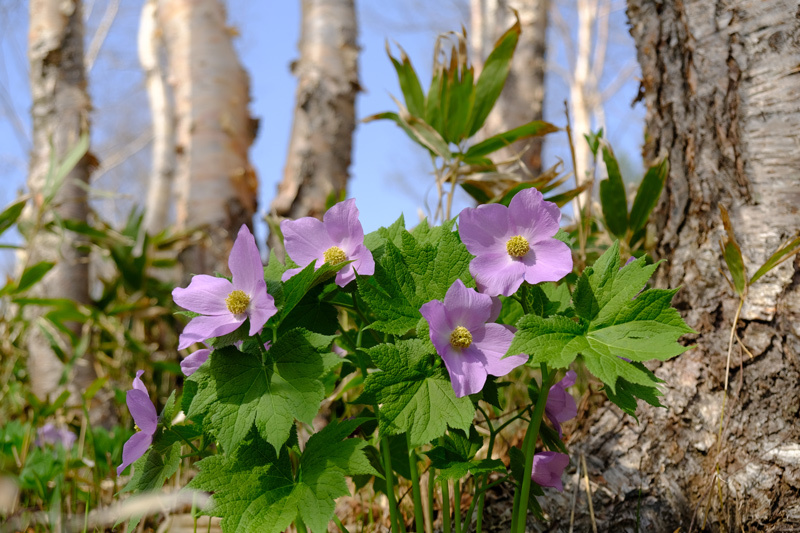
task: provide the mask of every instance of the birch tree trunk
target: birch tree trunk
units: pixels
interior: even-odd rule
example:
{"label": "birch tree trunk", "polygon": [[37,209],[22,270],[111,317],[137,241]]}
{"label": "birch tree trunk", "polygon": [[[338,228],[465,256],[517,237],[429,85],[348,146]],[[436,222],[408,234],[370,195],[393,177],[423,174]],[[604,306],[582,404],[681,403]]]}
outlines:
{"label": "birch tree trunk", "polygon": [[[669,362],[653,366],[657,375],[666,381],[665,410],[641,406],[639,425],[613,407],[600,409],[584,426],[571,450],[586,453],[594,491],[594,507],[599,530],[604,531],[784,531],[800,529],[800,260],[795,256],[753,285],[736,330],[750,354],[734,343],[726,421],[719,455],[717,436],[722,412],[727,350],[738,299],[721,276],[725,268],[717,242],[723,234],[717,203],[728,206],[750,275],[800,227],[800,153],[797,142],[800,125],[800,14],[796,0],[737,0],[725,3],[702,0],[628,0],[628,12],[642,70],[649,139],[643,154],[650,159],[663,152],[669,154],[670,174],[654,223],[660,233],[656,255],[669,261],[660,267],[659,285],[681,288],[674,301],[697,334],[694,349]],[[544,504],[552,516],[570,516],[571,487]],[[585,496],[578,500],[576,530],[585,531],[589,526]],[[550,530],[565,530],[570,520],[562,518]]]}
{"label": "birch tree trunk", "polygon": [[[301,34],[299,42],[300,58],[291,67],[298,80],[293,124],[284,175],[271,206],[274,216],[295,218],[309,216],[321,218],[325,211],[326,201],[331,196],[337,199],[346,191],[351,161],[352,138],[355,127],[355,99],[359,89],[357,62],[359,50],[357,43],[357,27],[354,0],[302,0]],[[269,244],[278,251],[279,243],[272,235]]]}
{"label": "birch tree trunk", "polygon": [[175,169],[175,116],[173,101],[168,88],[164,66],[161,59],[163,47],[162,31],[158,23],[157,10],[157,0],[147,0],[142,9],[138,39],[138,52],[140,63],[145,74],[145,83],[151,112],[153,133],[152,160],[152,167],[149,181],[144,218],[144,226],[148,233],[154,234],[164,229],[169,223],[170,207],[173,203],[172,187]]}
{"label": "birch tree trunk", "polygon": [[193,273],[225,272],[232,240],[242,223],[251,226],[257,199],[257,179],[248,158],[248,151],[255,137],[258,122],[249,115],[249,79],[239,61],[231,40],[233,33],[227,25],[225,8],[221,0],[158,0],[157,15],[163,34],[169,65],[169,80],[173,91],[177,129],[175,188],[177,196],[176,215],[178,229],[200,228],[208,238],[205,245],[192,247],[183,254],[182,261],[187,271]]}
{"label": "birch tree trunk", "polygon": [[[483,67],[482,63],[490,54],[497,39],[514,24],[515,19],[512,8],[518,11],[522,30],[506,83],[494,109],[487,119],[483,131],[489,136],[512,129],[534,120],[541,120],[543,115],[546,38],[550,0],[511,1],[507,0],[471,0],[470,40],[473,53],[472,61],[478,71]],[[542,138],[535,138],[521,141],[498,153],[498,160],[506,160],[518,155],[522,164],[535,176],[541,173]]]}
{"label": "birch tree trunk", "polygon": [[[91,106],[88,94],[84,60],[82,7],[80,0],[31,0],[29,4],[29,28],[28,51],[32,105],[33,144],[27,185],[33,197],[34,210],[41,213],[40,227],[56,219],[86,220],[88,210],[86,188],[90,172],[90,157],[83,157],[66,176],[51,204],[42,212],[45,187],[53,159],[59,162],[78,145],[81,137],[89,134],[89,114]],[[49,298],[64,298],[80,304],[88,303],[88,258],[84,250],[86,244],[80,236],[67,230],[55,231],[41,229],[29,237],[27,265],[49,260],[57,264],[32,290],[33,296]],[[29,353],[28,365],[33,393],[42,398],[54,395],[65,368],[40,330],[35,315],[27,317],[32,321],[27,342]],[[66,381],[74,391],[84,390],[95,377],[94,369],[86,358],[76,362],[73,376]],[[72,325],[76,334],[80,334],[80,325]]]}

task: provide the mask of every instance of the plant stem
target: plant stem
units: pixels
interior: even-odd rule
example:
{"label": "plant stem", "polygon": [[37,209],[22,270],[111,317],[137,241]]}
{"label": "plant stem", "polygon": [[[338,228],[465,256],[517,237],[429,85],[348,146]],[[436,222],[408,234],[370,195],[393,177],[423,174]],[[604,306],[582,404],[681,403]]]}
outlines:
{"label": "plant stem", "polygon": [[299,533],[307,533],[307,529],[305,525],[299,517],[298,518],[295,523],[296,528],[298,532]]}
{"label": "plant stem", "polygon": [[449,481],[443,479],[440,483],[441,484],[442,500],[443,533],[451,533],[450,518],[450,502],[449,485]]}
{"label": "plant stem", "polygon": [[345,527],[341,521],[338,516],[334,515],[334,520],[338,527],[341,533],[350,533],[348,529]]}
{"label": "plant stem", "polygon": [[460,502],[461,498],[460,483],[460,479],[454,479],[453,482],[454,504],[454,523],[455,533],[461,533],[461,515]]}
{"label": "plant stem", "polygon": [[411,447],[410,436],[406,433],[407,444],[409,451],[409,464],[411,476],[412,491],[414,504],[414,509],[416,528],[418,532],[424,532],[424,520],[420,487],[419,482],[419,478],[417,457],[415,449]]}
{"label": "plant stem", "polygon": [[385,473],[385,479],[389,504],[390,518],[393,531],[402,531],[397,508],[394,491],[394,480],[391,462],[391,452],[388,437],[383,436],[381,440],[381,450],[383,458],[383,465]]}
{"label": "plant stem", "polygon": [[512,529],[512,533],[524,533],[526,521],[534,456],[539,429],[543,415],[552,379],[557,373],[549,374],[546,363],[541,363],[542,383],[524,444],[525,465],[522,476],[519,502],[515,496],[515,502],[519,507],[514,509],[517,519],[516,530]]}

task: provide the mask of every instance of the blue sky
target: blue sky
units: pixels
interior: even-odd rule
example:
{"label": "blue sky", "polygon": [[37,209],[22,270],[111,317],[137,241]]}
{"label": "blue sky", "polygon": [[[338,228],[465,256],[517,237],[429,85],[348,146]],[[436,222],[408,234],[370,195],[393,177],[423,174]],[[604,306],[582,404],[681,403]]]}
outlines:
{"label": "blue sky", "polygon": [[[107,218],[120,217],[142,193],[148,170],[149,147],[145,143],[149,121],[143,82],[136,55],[136,38],[141,0],[124,0],[90,73],[90,91],[93,102],[93,150],[109,168],[94,176],[95,205]],[[296,81],[289,71],[289,64],[298,57],[300,2],[228,1],[230,23],[241,33],[235,44],[251,77],[252,114],[261,120],[259,135],[250,153],[260,180],[259,207],[265,212],[282,176],[292,118]],[[386,39],[399,42],[407,51],[426,86],[429,79],[434,40],[439,32],[459,29],[462,23],[468,27],[466,2],[457,0],[376,2],[365,0],[358,3],[361,84],[365,90],[357,99],[358,118],[395,108],[389,93],[399,94],[396,78],[383,46]],[[366,232],[392,223],[402,212],[411,225],[418,220],[418,212],[436,203],[428,156],[391,123],[380,121],[356,126],[349,196],[356,198]],[[0,204],[7,204],[23,189],[30,141],[29,98],[26,57],[27,5],[13,0],[0,0],[0,180]],[[638,156],[644,110],[641,105],[629,108],[638,86],[632,80],[605,106],[610,136],[619,156],[627,156],[635,168],[641,167]],[[608,77],[635,60],[632,39],[628,36],[622,11],[612,13],[612,42],[609,48]],[[547,75],[546,119],[563,126],[563,98],[568,92],[557,74]],[[88,13],[87,38],[90,42],[105,13],[107,1],[85,1]],[[557,158],[569,159],[564,138],[552,138],[545,146],[545,165],[554,164]],[[565,63],[565,49],[551,30],[551,60]],[[457,200],[454,212],[469,204],[464,194]],[[573,22],[568,0],[562,10],[568,23]],[[265,238],[265,227],[258,225],[259,241]],[[0,265],[8,267],[8,255]]]}

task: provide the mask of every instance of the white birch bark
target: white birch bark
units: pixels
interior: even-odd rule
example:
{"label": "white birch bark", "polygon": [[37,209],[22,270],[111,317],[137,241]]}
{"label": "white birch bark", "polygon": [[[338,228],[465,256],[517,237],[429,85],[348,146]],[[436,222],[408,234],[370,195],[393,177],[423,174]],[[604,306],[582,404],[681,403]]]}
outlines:
{"label": "white birch bark", "polygon": [[[47,298],[65,298],[80,304],[88,303],[88,257],[77,247],[84,242],[78,235],[66,230],[62,232],[41,229],[43,225],[57,218],[85,221],[88,210],[86,188],[90,172],[90,157],[85,157],[68,173],[50,205],[43,211],[43,196],[53,160],[59,162],[78,145],[82,136],[88,135],[91,104],[87,93],[83,40],[84,32],[80,0],[31,0],[29,7],[29,28],[28,53],[32,102],[33,144],[27,183],[33,198],[33,211],[40,211],[40,230],[29,236],[27,264],[32,265],[41,261],[50,261],[57,264],[32,290],[32,296]],[[29,351],[28,364],[33,392],[42,399],[57,392],[64,367],[39,329],[37,314],[26,316],[31,322],[27,344]],[[76,392],[87,386],[96,375],[88,360],[82,359],[76,363],[73,377],[66,381]],[[72,324],[76,334],[80,334],[79,325]]]}
{"label": "white birch bark", "polygon": [[[325,210],[326,200],[331,196],[338,198],[346,189],[351,161],[352,137],[355,127],[355,98],[360,88],[358,80],[357,62],[359,50],[357,43],[357,27],[354,0],[302,0],[302,26],[299,44],[300,58],[293,65],[293,72],[298,76],[294,118],[284,175],[271,206],[273,214],[283,217],[322,216]],[[277,249],[277,241],[271,237],[271,246]]]}
{"label": "white birch bark", "polygon": [[192,273],[226,271],[227,255],[234,236],[242,224],[251,225],[256,208],[257,192],[257,179],[248,158],[248,151],[255,137],[257,123],[249,114],[249,79],[238,58],[232,43],[233,33],[227,24],[225,8],[221,0],[158,0],[158,19],[163,32],[169,67],[169,80],[173,93],[177,126],[177,162],[175,178],[177,225],[179,229],[200,228],[208,236],[207,245],[194,247],[182,258],[184,264]]}
{"label": "white birch bark", "polygon": [[145,82],[152,119],[153,140],[152,149],[152,167],[147,192],[144,226],[148,233],[155,234],[169,225],[170,207],[173,203],[172,189],[175,167],[175,121],[173,101],[169,92],[161,57],[163,48],[162,33],[157,16],[157,0],[147,0],[142,9],[138,39],[138,50],[139,60],[145,75]]}

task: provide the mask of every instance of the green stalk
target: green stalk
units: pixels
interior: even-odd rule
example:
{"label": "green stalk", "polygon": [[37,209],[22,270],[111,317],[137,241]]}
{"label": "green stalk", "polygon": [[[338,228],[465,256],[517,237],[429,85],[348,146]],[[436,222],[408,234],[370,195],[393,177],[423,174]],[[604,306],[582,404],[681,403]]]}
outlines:
{"label": "green stalk", "polygon": [[517,516],[517,530],[512,529],[512,533],[524,533],[527,513],[527,504],[529,499],[533,461],[539,429],[544,412],[547,398],[551,384],[552,378],[556,376],[556,371],[549,375],[546,363],[541,363],[542,383],[524,444],[525,465],[523,473],[522,486],[520,490],[520,497],[518,502],[515,496],[515,503],[519,503],[519,507],[515,509]]}
{"label": "green stalk", "polygon": [[302,520],[298,517],[295,523],[296,528],[298,532],[299,533],[308,533],[305,525]]}
{"label": "green stalk", "polygon": [[385,473],[385,479],[387,490],[387,495],[389,503],[390,517],[393,531],[401,532],[402,530],[394,492],[394,480],[391,462],[391,454],[388,436],[381,439],[381,450],[383,457],[383,465]]}
{"label": "green stalk", "polygon": [[455,533],[461,533],[461,517],[460,502],[461,498],[460,483],[460,479],[453,479],[454,505],[454,523]]}
{"label": "green stalk", "polygon": [[441,482],[442,502],[443,529],[443,533],[451,533],[450,518],[450,514],[449,481],[443,479]]}
{"label": "green stalk", "polygon": [[419,482],[419,478],[417,458],[415,449],[411,447],[410,439],[408,433],[406,433],[406,438],[409,451],[409,462],[411,477],[412,490],[414,505],[414,510],[416,526],[416,530],[419,532],[424,532],[424,520],[420,487]]}

